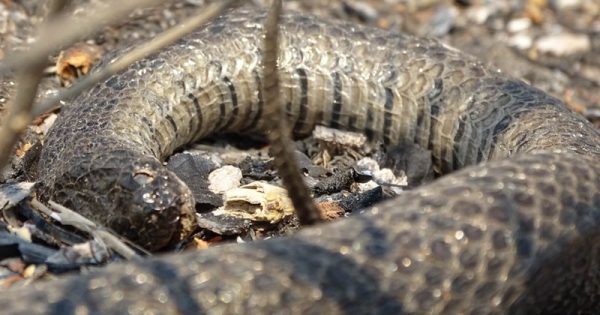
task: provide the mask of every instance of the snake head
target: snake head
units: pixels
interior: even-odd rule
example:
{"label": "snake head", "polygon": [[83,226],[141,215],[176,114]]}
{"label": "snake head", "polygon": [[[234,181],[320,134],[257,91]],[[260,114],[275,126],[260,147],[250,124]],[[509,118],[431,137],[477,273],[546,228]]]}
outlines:
{"label": "snake head", "polygon": [[93,155],[83,154],[77,156],[76,160],[65,164],[73,166],[63,171],[57,170],[44,185],[46,190],[41,192],[44,199],[52,199],[78,212],[89,219],[110,229],[131,241],[151,251],[157,250],[188,237],[195,228],[195,203],[191,192],[185,183],[153,157],[141,156],[130,151],[114,150],[110,152],[97,153]]}
{"label": "snake head", "polygon": [[148,161],[138,161],[123,170],[116,183],[114,193],[115,203],[120,206],[113,211],[116,215],[108,221],[107,226],[139,245],[150,250],[159,249],[169,244],[186,238],[194,229],[195,216],[194,201],[192,194],[187,185],[174,174],[161,165],[158,161],[152,160]]}

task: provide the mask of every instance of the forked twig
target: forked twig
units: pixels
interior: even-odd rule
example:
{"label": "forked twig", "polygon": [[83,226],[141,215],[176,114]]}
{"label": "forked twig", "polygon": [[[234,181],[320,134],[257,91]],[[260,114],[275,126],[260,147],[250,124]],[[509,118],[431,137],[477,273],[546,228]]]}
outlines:
{"label": "forked twig", "polygon": [[192,31],[213,18],[224,10],[241,2],[238,0],[225,0],[220,2],[216,2],[197,10],[193,15],[176,26],[162,33],[150,41],[145,43],[125,54],[121,56],[116,60],[98,71],[91,73],[67,89],[62,91],[55,96],[47,99],[33,108],[33,115],[37,116],[54,107],[59,101],[76,96],[83,91],[121,71],[131,64],[147,56],[172,43],[178,39]]}
{"label": "forked twig", "polygon": [[268,14],[265,24],[265,34],[263,64],[264,68],[264,90],[265,112],[264,118],[267,126],[273,126],[269,133],[269,140],[271,144],[271,151],[274,157],[274,164],[293,204],[301,225],[311,225],[323,221],[321,212],[314,202],[301,176],[294,152],[294,146],[291,140],[291,131],[288,127],[286,115],[280,97],[280,84],[277,64],[278,50],[279,22],[282,9],[281,0],[274,0]]}

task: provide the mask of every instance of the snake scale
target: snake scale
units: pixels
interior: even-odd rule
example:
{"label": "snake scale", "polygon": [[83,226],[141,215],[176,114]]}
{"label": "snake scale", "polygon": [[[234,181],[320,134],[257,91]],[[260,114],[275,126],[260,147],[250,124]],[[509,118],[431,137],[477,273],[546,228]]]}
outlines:
{"label": "snake scale", "polygon": [[[291,13],[284,16],[281,25],[280,70],[282,93],[295,133],[306,134],[317,124],[363,132],[371,139],[391,144],[413,142],[432,151],[435,169],[442,174],[464,168],[363,212],[339,221],[302,230],[294,236],[118,264],[85,275],[73,276],[0,294],[3,314],[220,314],[225,313],[318,314],[595,314],[600,308],[600,134],[593,126],[554,98],[537,89],[485,66],[477,60],[437,41]],[[181,145],[217,132],[259,132],[267,128],[262,121],[261,48],[265,12],[257,9],[239,9],[222,16],[201,29],[91,89],[66,108],[47,136],[39,165],[44,194],[128,236],[148,248],[158,248],[189,234],[194,222],[192,197],[185,186],[159,162]]]}

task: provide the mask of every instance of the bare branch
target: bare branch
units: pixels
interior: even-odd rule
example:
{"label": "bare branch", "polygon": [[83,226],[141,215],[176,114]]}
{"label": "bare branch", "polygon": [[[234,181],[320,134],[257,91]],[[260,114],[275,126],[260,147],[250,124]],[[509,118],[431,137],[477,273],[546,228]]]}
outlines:
{"label": "bare branch", "polygon": [[294,152],[294,146],[291,140],[291,132],[287,123],[287,118],[280,96],[280,84],[277,64],[278,50],[279,21],[282,8],[281,0],[274,0],[268,14],[265,26],[264,57],[263,61],[264,69],[264,82],[265,118],[267,126],[273,126],[269,134],[269,138],[271,145],[271,152],[274,158],[274,164],[293,204],[301,225],[311,225],[323,221],[321,212],[314,202],[302,178]]}

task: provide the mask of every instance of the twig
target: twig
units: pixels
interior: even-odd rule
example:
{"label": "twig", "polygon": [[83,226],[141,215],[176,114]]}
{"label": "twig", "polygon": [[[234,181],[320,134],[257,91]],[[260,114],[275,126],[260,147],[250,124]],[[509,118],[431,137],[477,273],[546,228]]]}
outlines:
{"label": "twig", "polygon": [[41,60],[46,60],[47,57],[58,50],[101,30],[103,27],[114,24],[127,18],[130,13],[136,8],[152,6],[164,2],[160,0],[113,0],[102,5],[89,5],[83,7],[82,12],[88,12],[86,16],[74,19],[71,12],[64,13],[56,16],[52,21],[47,21],[40,28],[40,33],[36,42],[32,44],[29,50],[25,52],[14,53],[7,56],[2,65],[0,65],[0,71],[4,72],[9,69],[19,69]]}
{"label": "twig", "polygon": [[280,98],[280,84],[277,64],[278,50],[279,21],[282,8],[281,0],[274,0],[267,16],[265,28],[264,55],[263,59],[264,71],[264,82],[265,118],[267,126],[273,126],[269,134],[269,138],[271,145],[271,151],[274,157],[274,164],[293,204],[301,225],[311,225],[323,221],[321,212],[314,202],[301,176],[294,152],[294,146],[291,140],[291,133],[287,123],[287,117]]}
{"label": "twig", "polygon": [[59,204],[53,201],[49,201],[50,206],[56,211],[53,211],[36,199],[32,199],[31,203],[34,208],[37,209],[46,215],[62,224],[72,226],[93,236],[100,239],[110,248],[126,259],[140,259],[140,256],[136,252],[117,237],[106,229],[70,209]]}
{"label": "twig", "polygon": [[91,73],[78,82],[67,89],[62,91],[58,95],[49,98],[36,106],[33,110],[33,117],[37,116],[53,108],[59,101],[76,96],[83,91],[121,71],[131,64],[143,58],[172,43],[186,34],[192,31],[213,18],[222,11],[241,2],[238,0],[227,0],[214,3],[197,10],[193,16],[185,20],[178,25],[162,33],[152,40],[132,50],[98,71]]}
{"label": "twig", "polygon": [[[45,58],[39,58],[17,69],[16,80],[17,91],[15,97],[9,102],[8,111],[4,124],[0,124],[0,169],[1,171],[8,162],[19,137],[29,124],[32,119],[31,112],[39,84],[42,78],[46,60]],[[50,4],[45,24],[54,22],[57,16],[67,3],[67,0],[53,0]],[[46,34],[42,25],[39,34]]]}

